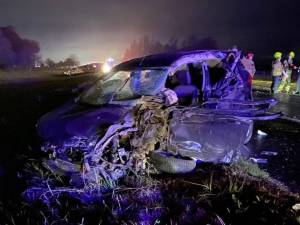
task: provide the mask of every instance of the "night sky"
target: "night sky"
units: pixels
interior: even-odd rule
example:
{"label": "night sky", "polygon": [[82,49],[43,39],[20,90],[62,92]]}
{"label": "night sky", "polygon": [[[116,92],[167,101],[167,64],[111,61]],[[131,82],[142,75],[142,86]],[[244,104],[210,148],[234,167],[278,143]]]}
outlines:
{"label": "night sky", "polygon": [[50,57],[56,60],[64,59],[71,54],[76,54],[82,62],[103,60],[111,56],[118,59],[132,40],[146,35],[164,41],[173,38],[183,39],[193,34],[202,37],[213,37],[217,42],[220,48],[229,48],[236,45],[246,51],[251,50],[255,52],[257,56],[268,56],[276,50],[287,51],[294,50],[300,56],[300,0],[291,0],[287,1],[279,0],[181,0],[91,0],[0,0],[0,26],[13,25],[21,36],[36,40],[40,43],[41,55],[45,58]]}

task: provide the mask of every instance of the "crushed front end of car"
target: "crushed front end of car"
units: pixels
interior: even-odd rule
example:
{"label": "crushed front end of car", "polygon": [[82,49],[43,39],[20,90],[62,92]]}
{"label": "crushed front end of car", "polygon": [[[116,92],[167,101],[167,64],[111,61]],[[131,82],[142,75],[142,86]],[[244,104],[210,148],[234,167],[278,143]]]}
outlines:
{"label": "crushed front end of car", "polygon": [[[156,174],[161,172],[177,174],[192,172],[200,162],[228,164],[243,159],[247,159],[250,153],[246,145],[251,140],[253,129],[253,120],[268,120],[280,117],[280,113],[267,114],[267,111],[276,104],[275,100],[252,101],[251,87],[247,82],[249,74],[245,70],[240,61],[240,52],[200,51],[174,56],[176,60],[170,60],[164,65],[160,65],[161,61],[157,61],[150,57],[128,62],[115,68],[116,71],[125,71],[117,77],[125,77],[125,82],[115,79],[101,82],[103,89],[98,94],[93,91],[101,90],[96,86],[83,95],[88,101],[96,105],[100,104],[102,108],[111,101],[115,104],[127,104],[131,106],[121,119],[108,126],[99,128],[98,132],[88,137],[74,137],[58,145],[48,144],[44,145],[43,150],[48,154],[48,158],[43,160],[43,166],[52,172],[68,178],[69,188],[56,188],[57,193],[68,191],[79,195],[96,191],[102,192],[103,189],[117,185],[117,182],[127,176],[134,175]],[[183,83],[172,89],[172,83],[177,71],[183,68],[188,68],[192,62],[201,70],[201,86],[199,90],[201,97],[197,95],[197,99],[187,106],[181,105],[181,101],[188,96],[179,95],[185,91],[195,90],[196,85]],[[40,189],[29,189],[25,194],[29,196],[37,192],[39,197],[46,197],[53,194],[53,189],[49,188],[46,181],[44,191]],[[213,81],[212,72],[217,74],[221,71],[221,76]],[[169,86],[163,84],[170,79]],[[108,87],[109,82],[114,85]],[[120,91],[114,93],[115,89]]]}

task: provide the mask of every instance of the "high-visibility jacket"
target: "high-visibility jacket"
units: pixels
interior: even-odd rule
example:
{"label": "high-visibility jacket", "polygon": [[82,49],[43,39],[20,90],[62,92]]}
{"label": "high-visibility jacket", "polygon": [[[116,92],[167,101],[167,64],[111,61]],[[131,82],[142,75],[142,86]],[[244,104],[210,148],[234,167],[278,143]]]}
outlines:
{"label": "high-visibility jacket", "polygon": [[280,60],[276,60],[272,62],[272,76],[281,76],[283,73],[284,68],[283,65]]}

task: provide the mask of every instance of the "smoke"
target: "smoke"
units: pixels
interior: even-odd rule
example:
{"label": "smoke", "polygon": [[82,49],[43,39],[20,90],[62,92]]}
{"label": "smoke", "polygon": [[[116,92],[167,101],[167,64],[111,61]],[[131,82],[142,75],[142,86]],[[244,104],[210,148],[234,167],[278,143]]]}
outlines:
{"label": "smoke", "polygon": [[11,26],[5,27],[0,27],[0,68],[4,69],[17,68],[31,68],[34,64],[37,57],[37,53],[40,51],[39,44],[33,40],[23,39],[16,33],[15,29]]}

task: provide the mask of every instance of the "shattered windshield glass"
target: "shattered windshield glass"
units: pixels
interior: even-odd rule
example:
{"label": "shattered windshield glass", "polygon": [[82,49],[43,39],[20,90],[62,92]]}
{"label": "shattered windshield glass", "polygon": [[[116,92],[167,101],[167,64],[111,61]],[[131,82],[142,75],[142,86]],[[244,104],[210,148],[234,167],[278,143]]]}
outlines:
{"label": "shattered windshield glass", "polygon": [[104,80],[100,80],[93,86],[85,92],[80,95],[79,100],[80,103],[88,104],[93,105],[100,105],[108,103],[116,91],[123,86],[130,76],[130,72],[126,71],[119,71],[113,75],[109,78]]}
{"label": "shattered windshield glass", "polygon": [[155,95],[159,93],[164,86],[168,75],[167,69],[158,69],[156,70],[153,69],[149,70],[137,70],[132,72],[132,77],[130,83],[131,88],[134,92],[135,94],[140,95]]}
{"label": "shattered windshield glass", "polygon": [[143,70],[139,69],[132,71],[119,71],[117,72],[109,78],[104,80],[100,80],[93,86],[85,92],[80,96],[79,101],[81,103],[93,105],[100,105],[109,103],[112,100],[122,100],[135,99],[143,95],[155,95],[160,92],[163,87],[164,89],[165,82],[167,78],[167,69],[147,69]]}

